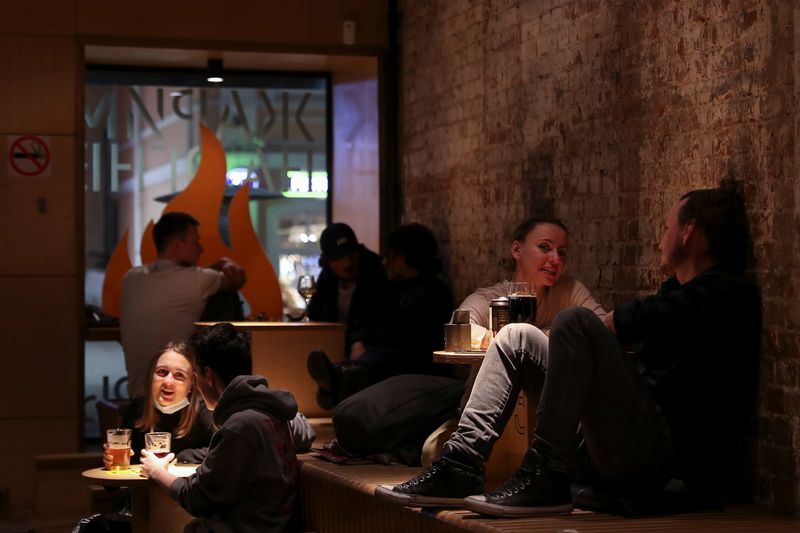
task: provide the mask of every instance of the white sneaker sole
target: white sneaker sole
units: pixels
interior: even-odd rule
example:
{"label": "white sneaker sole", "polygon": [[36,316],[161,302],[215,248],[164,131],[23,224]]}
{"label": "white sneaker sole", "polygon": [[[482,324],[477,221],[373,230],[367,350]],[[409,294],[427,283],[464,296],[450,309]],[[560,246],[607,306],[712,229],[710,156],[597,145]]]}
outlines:
{"label": "white sneaker sole", "polygon": [[524,507],[518,506],[505,506],[488,503],[484,496],[469,496],[463,500],[463,506],[470,511],[484,515],[496,517],[530,517],[546,515],[569,514],[573,509],[573,505],[571,502],[566,504],[551,506]]}
{"label": "white sneaker sole", "polygon": [[437,508],[464,508],[464,498],[433,497],[409,494],[405,494],[393,491],[394,485],[389,485],[383,484],[378,487],[374,494],[383,499],[406,507]]}

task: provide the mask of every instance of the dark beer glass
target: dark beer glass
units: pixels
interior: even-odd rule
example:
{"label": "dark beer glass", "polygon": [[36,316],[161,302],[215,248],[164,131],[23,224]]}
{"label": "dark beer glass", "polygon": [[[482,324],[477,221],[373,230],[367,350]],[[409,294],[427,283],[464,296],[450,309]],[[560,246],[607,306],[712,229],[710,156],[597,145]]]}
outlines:
{"label": "dark beer glass", "polygon": [[509,296],[509,314],[511,323],[525,323],[534,324],[536,316],[536,297],[530,294],[518,294]]}
{"label": "dark beer glass", "polygon": [[533,325],[536,317],[536,298],[531,289],[528,282],[509,282],[508,292],[509,310],[509,323],[528,323]]}

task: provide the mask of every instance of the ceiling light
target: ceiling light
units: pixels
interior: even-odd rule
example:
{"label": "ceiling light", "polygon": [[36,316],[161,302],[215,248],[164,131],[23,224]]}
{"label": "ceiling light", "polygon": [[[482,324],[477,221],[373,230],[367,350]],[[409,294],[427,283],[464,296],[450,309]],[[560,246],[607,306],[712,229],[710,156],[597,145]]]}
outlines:
{"label": "ceiling light", "polygon": [[219,59],[208,59],[207,64],[207,81],[213,83],[221,83],[224,81],[223,74],[223,60]]}

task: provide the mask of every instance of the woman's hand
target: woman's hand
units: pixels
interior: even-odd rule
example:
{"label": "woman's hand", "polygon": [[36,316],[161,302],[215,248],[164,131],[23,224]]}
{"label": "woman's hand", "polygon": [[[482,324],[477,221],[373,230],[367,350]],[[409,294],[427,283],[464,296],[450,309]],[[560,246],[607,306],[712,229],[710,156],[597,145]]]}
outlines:
{"label": "woman's hand", "polygon": [[[104,442],[103,447],[103,461],[105,469],[110,469],[113,463],[113,457],[108,450],[108,444]],[[131,448],[130,453],[131,458],[135,454]]]}

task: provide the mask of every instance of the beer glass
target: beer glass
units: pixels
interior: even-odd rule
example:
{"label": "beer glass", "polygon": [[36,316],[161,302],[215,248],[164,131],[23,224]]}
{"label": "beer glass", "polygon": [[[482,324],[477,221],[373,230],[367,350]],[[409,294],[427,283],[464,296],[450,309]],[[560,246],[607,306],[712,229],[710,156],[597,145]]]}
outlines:
{"label": "beer glass", "polygon": [[109,470],[121,470],[128,469],[130,465],[131,435],[131,429],[116,428],[107,430],[106,438],[107,444],[107,450],[112,457],[112,463]]}
{"label": "beer glass", "polygon": [[528,282],[522,282],[517,281],[509,283],[508,289],[509,311],[509,319],[510,323],[525,323],[534,324],[536,316],[536,297],[533,290]]}
{"label": "beer glass", "polygon": [[167,432],[150,432],[145,434],[145,449],[151,452],[158,457],[162,458],[170,453],[171,441],[171,433]]}

